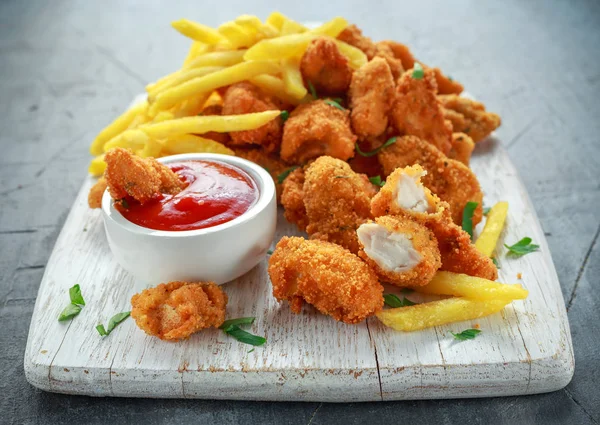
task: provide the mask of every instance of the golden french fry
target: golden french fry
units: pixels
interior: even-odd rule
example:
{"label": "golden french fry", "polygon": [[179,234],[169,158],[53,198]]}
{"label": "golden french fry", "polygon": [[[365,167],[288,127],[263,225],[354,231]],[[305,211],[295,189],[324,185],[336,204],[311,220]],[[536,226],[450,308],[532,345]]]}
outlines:
{"label": "golden french fry", "polygon": [[281,31],[283,24],[286,20],[290,20],[287,17],[279,12],[275,11],[270,14],[267,18],[265,22],[271,25],[278,30]]}
{"label": "golden french fry", "polygon": [[309,32],[318,35],[324,35],[329,36],[335,38],[349,25],[345,18],[340,17],[336,17]]}
{"label": "golden french fry", "polygon": [[175,108],[174,107],[174,112],[175,118],[179,118],[198,115],[204,107],[206,101],[209,96],[208,94],[202,94],[202,95],[191,98],[184,101]]}
{"label": "golden french fry", "polygon": [[144,148],[138,151],[137,154],[142,157],[159,157],[163,148],[164,142],[153,139],[149,139],[145,145]]}
{"label": "golden french fry", "polygon": [[246,50],[228,50],[224,51],[217,51],[204,54],[192,60],[184,69],[192,68],[196,68],[210,66],[220,66],[225,67],[237,64],[243,61]]}
{"label": "golden french fry", "polygon": [[268,94],[276,97],[292,105],[297,105],[303,102],[303,98],[296,98],[287,92],[284,82],[280,78],[273,76],[264,74],[251,78],[249,81],[261,89]]}
{"label": "golden french fry", "polygon": [[271,38],[279,35],[279,31],[273,26],[269,24],[263,24],[259,18],[253,15],[241,15],[235,19],[235,23],[245,29],[254,33],[257,40],[265,38]]}
{"label": "golden french fry", "polygon": [[415,331],[459,321],[471,320],[490,315],[500,311],[512,301],[509,299],[489,300],[485,301],[462,298],[450,298],[441,300],[419,304],[412,306],[396,308],[384,310],[376,314],[379,320],[385,325],[394,329],[402,331]]}
{"label": "golden french fry", "polygon": [[166,90],[158,94],[149,109],[149,114],[154,115],[161,110],[166,110],[191,97],[198,96],[205,93],[209,93],[218,88],[222,87],[246,80],[260,74],[272,74],[277,73],[280,69],[279,65],[271,61],[251,61],[241,63],[219,71],[191,80],[172,88]]}
{"label": "golden french fry", "polygon": [[205,67],[185,69],[179,72],[175,75],[168,81],[161,85],[157,87],[153,87],[149,91],[147,87],[149,101],[151,101],[155,98],[157,94],[165,90],[178,85],[182,84],[195,78],[201,77],[205,75],[225,69],[224,67],[214,66]]}
{"label": "golden french fry", "polygon": [[160,122],[174,119],[176,117],[175,116],[172,112],[168,111],[161,111],[156,115],[152,121],[153,122]]}
{"label": "golden french fry", "polygon": [[506,220],[508,209],[508,202],[501,201],[495,204],[490,210],[487,215],[487,219],[483,231],[477,239],[475,243],[476,248],[483,254],[488,257],[491,257],[495,249]]}
{"label": "golden french fry", "polygon": [[226,132],[250,130],[258,128],[279,116],[281,111],[273,110],[261,112],[237,115],[214,115],[187,117],[177,119],[158,123],[154,123],[145,125],[136,130],[130,130],[144,133],[146,137],[158,139],[164,139],[169,138],[174,135],[187,134],[203,134],[211,131],[220,132]]}
{"label": "golden french fry", "polygon": [[239,25],[235,22],[226,22],[218,28],[219,33],[223,35],[234,49],[241,47],[249,47],[253,45],[256,41],[256,32],[250,28]]}
{"label": "golden french fry", "polygon": [[134,106],[126,111],[98,134],[90,147],[90,153],[95,156],[99,155],[103,152],[103,148],[106,142],[126,130],[133,120],[147,109],[148,103],[144,101]]}
{"label": "golden french fry", "polygon": [[304,33],[308,31],[308,28],[301,24],[297,22],[290,19],[286,19],[288,20],[284,21],[280,32],[281,36],[286,35]]}
{"label": "golden french fry", "polygon": [[[149,137],[140,129],[153,124],[146,124],[134,129],[129,129],[114,137],[104,145],[104,152],[116,147],[119,147],[129,149],[136,151],[143,148],[148,141]],[[161,122],[153,125],[163,124]],[[170,122],[169,120],[164,122]]]}
{"label": "golden french fry", "polygon": [[103,174],[106,168],[106,164],[104,160],[104,154],[100,154],[91,160],[88,170],[91,175],[95,176],[99,176]]}
{"label": "golden french fry", "polygon": [[183,35],[196,41],[211,45],[219,44],[225,41],[225,38],[216,30],[208,26],[185,19],[181,19],[171,23],[174,29],[175,29]]}
{"label": "golden french fry", "polygon": [[304,85],[303,78],[300,69],[300,60],[294,57],[282,60],[282,78],[285,86],[286,92],[290,94],[294,97],[300,99],[307,95],[307,91]]}
{"label": "golden french fry", "polygon": [[198,153],[196,152],[209,153],[219,153],[229,155],[234,155],[234,151],[233,151],[224,145],[213,140],[190,134],[184,134],[186,135],[173,136],[164,140],[164,151],[169,154]]}
{"label": "golden french fry", "polygon": [[197,41],[193,41],[187,56],[186,57],[184,61],[183,66],[185,66],[195,58],[209,51],[209,45]]}
{"label": "golden french fry", "polygon": [[354,69],[358,69],[369,61],[364,52],[357,48],[353,46],[341,41],[336,39],[335,41],[341,53],[349,59],[349,65]]}
{"label": "golden french fry", "polygon": [[476,277],[444,271],[438,271],[430,282],[426,285],[414,288],[414,290],[421,293],[437,295],[449,295],[481,300],[508,299],[512,300],[519,299],[525,299],[528,295],[528,291],[519,284],[504,284],[477,277]]}

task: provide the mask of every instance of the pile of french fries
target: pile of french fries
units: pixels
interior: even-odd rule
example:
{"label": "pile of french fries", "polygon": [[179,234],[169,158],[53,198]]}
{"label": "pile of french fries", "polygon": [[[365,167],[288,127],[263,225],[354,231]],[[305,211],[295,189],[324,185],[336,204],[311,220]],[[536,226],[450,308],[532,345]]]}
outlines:
{"label": "pile of french fries", "polygon": [[349,60],[351,66],[357,69],[367,62],[367,57],[362,51],[335,38],[349,25],[345,19],[337,17],[314,29],[310,29],[290,19],[278,12],[274,12],[263,22],[256,16],[244,15],[223,24],[216,29],[184,19],[173,22],[172,26],[179,32],[192,40],[192,45],[181,69],[160,79],[146,87],[147,99],[125,112],[99,134],[89,148],[94,157],[88,171],[93,175],[102,175],[106,166],[103,159],[104,152],[115,147],[129,148],[141,157],[157,157],[179,153],[200,152],[212,152],[233,154],[232,149],[200,135],[209,132],[230,132],[256,129],[280,115],[280,110],[231,116],[199,116],[207,106],[223,103],[218,90],[235,83],[248,80],[271,95],[293,105],[297,105],[311,98],[304,85],[299,67],[301,57],[309,44],[315,37],[331,37]]}
{"label": "pile of french fries", "polygon": [[[512,301],[524,299],[528,296],[528,291],[519,284],[504,284],[476,277],[444,271],[439,271],[427,285],[413,289],[418,293],[452,297],[435,301],[403,307],[384,310],[376,315],[385,325],[401,331],[415,331],[459,321],[472,320],[499,312]],[[475,245],[481,252],[487,256],[491,257],[496,247],[506,220],[508,208],[508,202],[499,202],[490,209],[485,226]]]}

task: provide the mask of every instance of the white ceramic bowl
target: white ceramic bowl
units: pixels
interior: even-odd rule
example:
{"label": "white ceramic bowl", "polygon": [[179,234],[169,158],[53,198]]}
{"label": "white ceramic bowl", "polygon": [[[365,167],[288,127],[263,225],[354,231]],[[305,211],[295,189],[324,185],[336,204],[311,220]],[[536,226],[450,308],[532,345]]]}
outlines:
{"label": "white ceramic bowl", "polygon": [[115,258],[122,267],[137,277],[153,284],[172,281],[213,281],[220,284],[230,281],[247,272],[265,258],[266,253],[273,239],[276,227],[277,213],[275,186],[271,176],[260,166],[241,158],[219,154],[191,153],[160,158],[159,162],[168,163],[189,160],[213,160],[236,166],[245,171],[256,183],[259,193],[258,201],[246,212],[233,220],[210,228],[185,231],[162,231],[145,228],[128,221],[114,206],[108,191],[104,193],[102,200],[102,209],[106,234],[110,248]]}

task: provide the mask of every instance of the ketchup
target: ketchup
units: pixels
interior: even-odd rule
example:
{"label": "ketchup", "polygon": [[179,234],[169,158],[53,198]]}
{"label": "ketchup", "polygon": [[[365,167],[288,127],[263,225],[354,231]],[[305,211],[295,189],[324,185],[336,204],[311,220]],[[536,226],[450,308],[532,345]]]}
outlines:
{"label": "ketchup", "polygon": [[201,229],[216,226],[230,221],[248,211],[258,198],[258,190],[255,183],[246,172],[237,167],[220,162],[199,160],[190,160],[167,164],[187,184],[186,188],[176,195],[160,194],[150,201],[143,204],[136,202],[128,202],[128,209],[118,204],[116,206],[125,218],[140,226],[156,230],[179,231]]}

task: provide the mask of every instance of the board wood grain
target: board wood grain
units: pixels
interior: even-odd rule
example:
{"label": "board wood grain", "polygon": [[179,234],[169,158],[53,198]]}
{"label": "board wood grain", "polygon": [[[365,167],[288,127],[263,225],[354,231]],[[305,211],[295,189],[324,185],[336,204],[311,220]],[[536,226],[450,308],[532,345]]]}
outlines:
{"label": "board wood grain", "polygon": [[[115,264],[106,241],[100,211],[87,208],[87,194],[95,179],[86,179],[66,221],[44,273],[31,323],[25,357],[25,372],[30,384],[47,391],[98,396],[323,401],[337,402],[497,396],[540,393],[560,389],[570,381],[574,368],[571,338],[561,290],[544,235],[534,209],[513,165],[498,140],[491,138],[477,146],[471,163],[485,193],[484,203],[489,206],[502,199],[509,202],[509,217],[501,240],[511,244],[528,235],[541,246],[539,251],[517,259],[505,257],[505,248],[498,248],[499,281],[523,284],[529,291],[528,299],[514,302],[500,313],[474,321],[461,322],[412,333],[399,332],[384,327],[375,317],[355,326],[339,323],[307,306],[300,315],[291,314],[287,304],[280,304],[273,298],[265,260],[244,276],[225,285],[229,300],[227,317],[253,316],[257,318],[250,331],[267,338],[267,344],[253,350],[215,329],[203,331],[182,342],[166,342],[147,336],[129,319],[116,328],[110,336],[102,339],[94,329],[97,324],[106,322],[114,313],[130,310],[131,295],[160,282],[141,282]],[[80,284],[87,304],[80,315],[66,323],[56,321],[60,312],[69,302],[67,289],[76,283]],[[476,322],[483,331],[475,340],[456,342],[450,333],[473,327]],[[280,210],[275,243],[281,236],[299,234],[293,225],[286,222]],[[420,301],[418,295],[408,295],[414,300]]]}

